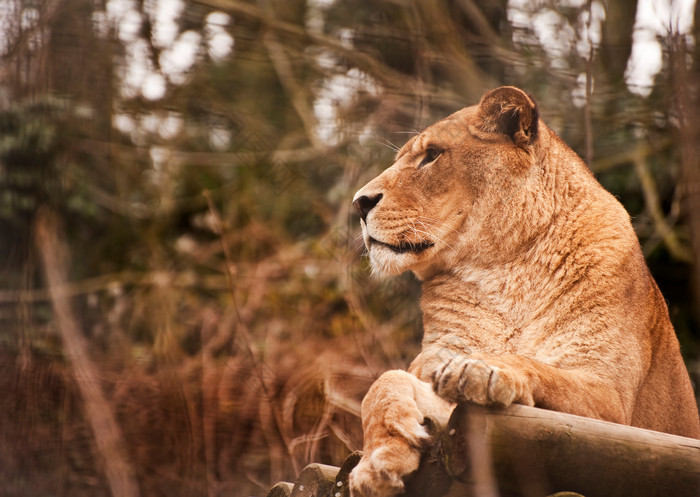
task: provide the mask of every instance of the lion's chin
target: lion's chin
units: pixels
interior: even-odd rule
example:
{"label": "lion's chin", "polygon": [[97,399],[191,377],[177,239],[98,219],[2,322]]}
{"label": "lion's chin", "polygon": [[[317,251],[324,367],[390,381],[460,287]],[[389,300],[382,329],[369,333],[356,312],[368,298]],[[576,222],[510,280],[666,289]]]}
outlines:
{"label": "lion's chin", "polygon": [[393,276],[399,275],[407,271],[411,270],[417,261],[418,255],[413,252],[408,252],[398,253],[386,246],[378,244],[372,244],[368,250],[371,268],[373,276],[382,279]]}
{"label": "lion's chin", "polygon": [[364,242],[369,256],[373,276],[381,279],[398,275],[411,270],[426,257],[425,253],[434,247],[434,242],[427,240],[423,240],[414,242],[402,241],[394,244],[376,239],[369,234],[364,222],[362,222]]}

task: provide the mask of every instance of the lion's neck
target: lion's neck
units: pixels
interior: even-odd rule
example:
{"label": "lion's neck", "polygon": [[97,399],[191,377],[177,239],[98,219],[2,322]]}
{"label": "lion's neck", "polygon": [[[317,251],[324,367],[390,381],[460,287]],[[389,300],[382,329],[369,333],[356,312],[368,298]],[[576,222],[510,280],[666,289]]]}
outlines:
{"label": "lion's neck", "polygon": [[549,327],[551,310],[556,308],[560,313],[575,312],[575,308],[567,308],[565,302],[576,303],[567,292],[578,289],[577,283],[585,276],[603,281],[605,276],[619,271],[616,265],[630,254],[641,258],[635,236],[624,211],[606,207],[605,199],[594,197],[592,202],[578,201],[572,209],[560,211],[554,223],[540,236],[519,250],[494,252],[492,256],[482,253],[475,257],[467,257],[447,271],[434,271],[423,278],[421,305],[424,328],[424,344],[438,340],[447,332],[455,333],[480,349],[501,353],[515,350],[520,338],[542,326]]}
{"label": "lion's neck", "polygon": [[[590,270],[589,259],[575,239],[563,235],[559,227],[553,227],[551,231],[518,250],[494,252],[491,257],[482,253],[475,257],[464,259],[448,271],[435,271],[422,279],[422,289],[421,306],[426,340],[436,339],[447,331],[456,332],[482,348],[500,352],[509,351],[509,342],[514,342],[525,329],[541,322],[548,310],[579,277],[581,272]],[[565,231],[579,233],[575,228]],[[592,234],[580,233],[589,238]]]}
{"label": "lion's neck", "polygon": [[[542,303],[534,288],[538,277],[530,272],[533,279],[529,281],[516,275],[524,274],[514,263],[488,268],[464,267],[437,275],[423,281],[421,303],[426,340],[437,339],[447,331],[457,333],[484,348],[500,347],[518,333],[530,321]],[[489,331],[484,335],[484,328]]]}

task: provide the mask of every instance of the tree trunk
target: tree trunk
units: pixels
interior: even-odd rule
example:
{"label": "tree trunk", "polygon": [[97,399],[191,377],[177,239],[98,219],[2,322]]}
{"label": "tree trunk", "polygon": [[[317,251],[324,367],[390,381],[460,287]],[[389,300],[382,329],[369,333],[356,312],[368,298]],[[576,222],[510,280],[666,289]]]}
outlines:
{"label": "tree trunk", "polygon": [[670,73],[672,93],[672,99],[671,106],[674,111],[678,129],[678,134],[677,138],[680,152],[680,172],[679,185],[681,189],[685,212],[695,259],[693,284],[696,306],[696,317],[700,320],[700,178],[700,155],[698,151],[698,141],[700,137],[700,120],[697,113],[697,107],[700,102],[698,86],[700,82],[700,76],[696,67],[692,72],[688,67],[688,56],[692,54],[686,43],[685,35],[675,34],[669,38]]}

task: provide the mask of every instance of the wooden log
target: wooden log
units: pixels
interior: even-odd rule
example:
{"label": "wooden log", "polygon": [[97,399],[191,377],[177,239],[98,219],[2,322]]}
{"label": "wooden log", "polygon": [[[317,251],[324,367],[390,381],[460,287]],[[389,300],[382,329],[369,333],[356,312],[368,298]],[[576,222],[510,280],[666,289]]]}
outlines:
{"label": "wooden log", "polygon": [[291,497],[327,497],[330,493],[335,483],[335,479],[339,469],[338,467],[321,464],[310,464],[303,469],[294,485],[291,493]]}
{"label": "wooden log", "polygon": [[700,441],[692,439],[546,410],[523,406],[512,406],[507,409],[486,408],[464,404],[456,408],[447,427],[440,436],[435,448],[449,473],[459,481],[472,487],[472,495],[528,496],[553,494],[562,491],[578,492],[586,497],[644,496],[700,496]]}
{"label": "wooden log", "polygon": [[266,497],[290,497],[294,486],[294,484],[287,482],[279,482],[270,489],[266,495]]}
{"label": "wooden log", "polygon": [[331,492],[331,497],[350,497],[348,482],[349,476],[350,473],[359,462],[362,455],[362,451],[355,451],[348,456],[343,463],[338,472],[335,479],[334,485]]}

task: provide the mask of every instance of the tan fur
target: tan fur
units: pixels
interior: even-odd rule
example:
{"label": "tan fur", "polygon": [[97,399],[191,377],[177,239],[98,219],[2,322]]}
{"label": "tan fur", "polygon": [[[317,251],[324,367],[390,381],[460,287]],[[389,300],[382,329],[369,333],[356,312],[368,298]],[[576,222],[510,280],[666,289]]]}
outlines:
{"label": "tan fur", "polygon": [[626,211],[596,180],[576,154],[539,119],[536,104],[527,94],[513,87],[501,87],[486,94],[479,105],[463,109],[414,136],[398,153],[394,164],[357,193],[354,202],[362,216],[363,234],[374,272],[387,276],[411,270],[422,280],[423,341],[421,354],[412,362],[408,372],[390,371],[378,379],[363,401],[362,415],[365,440],[363,458],[350,477],[352,496],[388,496],[401,492],[404,478],[417,468],[420,452],[429,443],[424,418],[444,426],[456,401],[503,405],[519,403],[696,438],[700,437],[700,423],[692,388],[664,300],[648,270]]}

